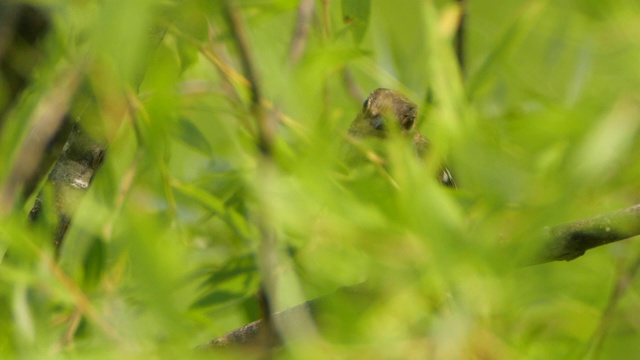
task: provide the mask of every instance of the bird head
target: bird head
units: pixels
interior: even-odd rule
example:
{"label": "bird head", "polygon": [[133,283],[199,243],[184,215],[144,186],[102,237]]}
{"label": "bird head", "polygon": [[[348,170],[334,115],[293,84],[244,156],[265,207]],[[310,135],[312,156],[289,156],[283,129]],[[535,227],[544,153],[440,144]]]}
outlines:
{"label": "bird head", "polygon": [[362,112],[364,118],[368,120],[371,127],[377,131],[386,133],[390,121],[397,123],[402,131],[409,131],[413,128],[417,114],[417,105],[412,102],[398,92],[391,90],[382,88],[378,88],[372,92],[364,102]]}

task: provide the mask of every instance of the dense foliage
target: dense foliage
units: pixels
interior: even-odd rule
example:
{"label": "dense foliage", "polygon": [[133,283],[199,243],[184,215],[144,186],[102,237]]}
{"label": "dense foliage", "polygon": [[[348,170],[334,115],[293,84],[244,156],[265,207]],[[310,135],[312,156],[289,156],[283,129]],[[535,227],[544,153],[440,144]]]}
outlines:
{"label": "dense foliage", "polygon": [[[55,225],[30,226],[26,219],[37,193],[0,213],[0,244],[7,251],[0,267],[0,352],[3,357],[204,357],[212,354],[193,348],[260,317],[255,297],[262,277],[269,278],[276,311],[333,292],[336,288],[367,282],[365,299],[338,299],[322,309],[317,334],[308,327],[278,356],[300,358],[568,358],[572,357],[625,358],[640,351],[640,306],[635,275],[640,249],[635,239],[599,248],[574,261],[519,267],[541,245],[543,228],[638,204],[640,76],[639,9],[634,1],[469,1],[467,7],[464,73],[460,71],[453,45],[459,11],[452,1],[408,0],[404,1],[316,0],[306,36],[297,29],[299,0],[237,0],[231,10],[221,1],[90,0],[28,1],[51,19],[50,30],[35,47],[15,52],[8,61],[30,65],[26,89],[10,102],[8,80],[0,78],[0,105],[9,107],[0,130],[0,184],[9,182],[22,145],[50,92],[65,91],[68,79],[79,79],[71,94],[70,118],[99,123],[109,144],[105,160],[78,206],[57,262],[51,234]],[[364,160],[356,164],[344,161],[344,146],[354,146],[345,134],[369,91],[379,87],[393,88],[419,104],[418,128],[432,140],[432,156],[422,163],[401,136],[390,137],[382,149],[360,145]],[[460,187],[454,190],[441,187],[434,176],[439,159],[446,159]],[[230,24],[234,14],[246,33],[243,40]],[[44,218],[55,218],[50,201]],[[38,189],[52,196],[42,180]]]}

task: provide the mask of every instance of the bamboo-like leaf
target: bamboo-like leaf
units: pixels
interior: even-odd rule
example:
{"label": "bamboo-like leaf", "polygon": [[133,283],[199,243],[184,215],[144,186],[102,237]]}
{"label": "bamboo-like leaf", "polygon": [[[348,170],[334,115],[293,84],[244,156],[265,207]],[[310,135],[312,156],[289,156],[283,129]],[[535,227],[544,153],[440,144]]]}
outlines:
{"label": "bamboo-like leaf", "polygon": [[190,120],[181,117],[177,122],[174,134],[182,143],[208,157],[212,157],[213,153],[211,146],[206,138],[199,129]]}
{"label": "bamboo-like leaf", "polygon": [[205,207],[219,217],[243,239],[250,239],[254,231],[245,218],[235,210],[225,206],[224,202],[202,189],[194,185],[181,183],[174,180],[173,187],[179,192]]}
{"label": "bamboo-like leaf", "polygon": [[355,42],[358,43],[362,42],[368,28],[371,9],[371,5],[370,0],[342,0],[342,9],[343,21],[349,26]]}

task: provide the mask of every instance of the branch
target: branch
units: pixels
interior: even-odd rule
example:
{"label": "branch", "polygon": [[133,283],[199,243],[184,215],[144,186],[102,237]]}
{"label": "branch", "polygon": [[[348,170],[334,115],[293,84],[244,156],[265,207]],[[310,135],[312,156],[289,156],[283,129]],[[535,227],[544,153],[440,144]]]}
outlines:
{"label": "branch", "polygon": [[347,92],[351,97],[357,104],[361,104],[362,100],[366,96],[363,91],[359,86],[351,71],[345,66],[341,71],[343,83]]}
{"label": "branch", "polygon": [[292,38],[289,51],[289,60],[292,64],[297,62],[301,57],[303,53],[307,42],[311,19],[312,19],[314,12],[315,4],[314,0],[301,0],[298,9],[298,18]]}
{"label": "branch", "polygon": [[570,261],[583,255],[587,250],[640,235],[640,204],[631,207],[595,217],[553,227],[547,230],[548,237],[541,253],[534,260],[535,264],[561,260]]}
{"label": "branch", "polygon": [[[245,348],[250,348],[260,350],[266,347],[277,347],[281,345],[281,338],[264,336],[270,332],[266,330],[271,326],[264,326],[265,322],[261,319],[248,324],[210,341],[200,346],[201,349],[226,347]],[[317,300],[312,300],[272,315],[274,319],[281,323],[288,324],[294,324],[300,317],[311,313],[312,315],[317,307]]]}
{"label": "branch", "polygon": [[262,92],[258,75],[249,45],[247,33],[240,14],[233,1],[228,0],[225,7],[226,15],[232,35],[236,43],[244,74],[248,81],[251,95],[251,109],[258,126],[258,145],[260,150],[263,155],[270,156],[275,135],[275,130],[265,113],[262,104],[261,106]]}
{"label": "branch", "polygon": [[[251,343],[267,353],[282,340],[273,318],[273,308],[277,278],[274,270],[277,264],[276,241],[275,234],[266,218],[266,210],[258,211],[256,222],[260,232],[260,246],[258,252],[259,266],[262,277],[258,298],[259,307],[262,318],[260,322],[261,326],[254,327],[250,326],[241,334],[245,336],[235,341],[240,341],[244,338],[251,339]],[[257,127],[258,148],[262,156],[259,162],[266,175],[270,170],[273,140],[275,135],[269,124],[268,118],[261,104],[262,92],[256,68],[254,64],[248,41],[246,30],[241,15],[232,0],[227,0],[225,8],[227,20],[238,50],[244,74],[248,82],[251,96],[251,108]]]}
{"label": "branch", "polygon": [[455,41],[455,47],[456,55],[462,76],[464,79],[465,71],[465,36],[466,14],[466,0],[457,0],[458,5],[460,8],[460,15],[458,27],[456,32]]}
{"label": "branch", "polygon": [[[251,326],[246,327],[239,339],[251,338],[250,344],[269,356],[277,343],[281,343],[283,338],[291,338],[292,334],[315,334],[315,328],[304,307],[300,308],[293,322],[286,322],[282,316],[275,316],[273,309],[278,302],[277,293],[279,282],[277,269],[282,267],[278,252],[278,242],[270,207],[269,199],[265,197],[260,203],[255,215],[255,222],[260,233],[260,243],[258,251],[258,261],[260,273],[262,277],[260,290],[258,296],[262,319],[257,327]],[[273,187],[274,179],[272,175],[274,171],[273,150],[273,145],[276,135],[275,123],[263,104],[264,100],[258,72],[249,44],[246,27],[240,14],[233,0],[227,0],[225,8],[225,16],[228,22],[231,34],[238,50],[243,72],[248,84],[251,95],[251,110],[257,125],[258,148],[261,156],[258,162],[258,172],[260,176],[260,186],[263,191]]]}
{"label": "branch", "polygon": [[[288,328],[293,338],[287,336],[287,340],[298,340],[315,336],[315,334],[309,332],[307,326],[300,321],[300,319],[310,315],[315,319],[323,307],[327,306],[329,302],[333,301],[339,297],[343,297],[353,304],[357,304],[363,311],[371,302],[368,284],[365,282],[355,285],[342,287],[330,294],[322,297],[305,302],[301,304],[277,313],[273,314],[273,321]],[[275,348],[282,346],[282,340],[266,343],[263,334],[265,325],[263,320],[257,320],[210,341],[198,347],[202,349],[231,348],[247,350],[248,349],[255,349],[260,350],[265,345]]]}
{"label": "branch", "polygon": [[623,297],[632,286],[640,268],[640,256],[636,255],[636,257],[626,269],[619,274],[617,281],[610,294],[608,302],[600,318],[600,320],[591,337],[585,345],[580,358],[594,358],[593,354],[599,354],[607,333],[611,329],[617,308]]}

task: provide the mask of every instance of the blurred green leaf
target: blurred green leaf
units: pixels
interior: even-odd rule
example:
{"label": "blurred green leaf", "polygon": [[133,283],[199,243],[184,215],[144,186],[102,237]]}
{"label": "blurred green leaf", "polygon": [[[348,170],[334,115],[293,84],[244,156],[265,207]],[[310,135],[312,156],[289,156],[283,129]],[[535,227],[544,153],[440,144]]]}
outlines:
{"label": "blurred green leaf", "polygon": [[489,50],[479,69],[470,77],[467,92],[468,96],[473,99],[479,88],[486,82],[488,77],[495,73],[491,71],[503,61],[506,61],[514,47],[518,45],[535,24],[545,6],[543,2],[532,2],[521,9],[522,14],[515,19],[510,27],[506,30],[502,36]]}
{"label": "blurred green leaf", "polygon": [[219,290],[208,294],[199,299],[196,303],[193,304],[193,307],[198,308],[203,308],[216,306],[227,303],[231,301],[236,301],[244,297],[246,295],[242,293],[236,293],[223,290]]}
{"label": "blurred green leaf", "polygon": [[341,0],[343,19],[344,23],[349,26],[355,42],[358,43],[362,42],[369,24],[369,20],[371,8],[370,0]]}
{"label": "blurred green leaf", "polygon": [[[70,118],[112,126],[107,155],[71,222],[59,259],[50,238],[57,231],[59,188],[41,178],[42,221],[34,225],[25,220],[34,199],[0,214],[0,247],[3,252],[0,274],[0,358],[155,358],[200,358],[202,352],[186,352],[259,316],[255,295],[267,270],[276,273],[276,309],[332,293],[314,315],[321,338],[287,342],[276,358],[567,358],[633,358],[638,347],[637,320],[640,302],[633,293],[640,281],[634,271],[640,246],[636,239],[598,248],[571,262],[513,268],[540,244],[540,233],[548,227],[639,203],[640,143],[638,112],[640,80],[639,7],[633,2],[517,0],[512,2],[468,1],[465,80],[456,62],[451,27],[457,18],[450,1],[315,1],[301,61],[292,66],[288,60],[299,0],[235,0],[244,31],[240,37],[228,28],[222,1],[111,1],[22,2],[52,18],[50,34],[26,48],[19,37],[9,57],[0,48],[0,101],[11,109],[0,122],[0,164],[12,164],[34,121],[52,112],[36,111],[62,68],[82,69],[86,81],[72,100]],[[404,135],[362,142],[355,149],[361,161],[348,162],[344,156],[349,124],[361,109],[365,94],[380,86],[400,91],[419,105],[419,129],[432,141],[428,160],[418,161]],[[276,138],[271,154],[259,153],[247,61],[255,68],[263,107]],[[8,65],[34,64],[24,91],[13,93]],[[433,175],[445,159],[460,187],[443,190]],[[0,4],[0,30],[23,22],[11,20]],[[354,295],[335,290],[364,282],[365,290]],[[273,235],[273,244],[262,241],[256,220]],[[0,185],[15,176],[7,166],[0,168]],[[237,48],[238,39],[250,50],[248,59]],[[220,354],[222,358],[244,358],[246,354]],[[263,261],[273,251],[276,260]]]}
{"label": "blurred green leaf", "polygon": [[207,192],[197,186],[175,182],[173,185],[177,191],[190,198],[194,201],[201,204],[220,218],[243,239],[249,239],[253,232],[252,228],[244,217],[235,210],[225,206],[224,202]]}
{"label": "blurred green leaf", "polygon": [[106,271],[106,262],[107,256],[106,252],[107,248],[100,239],[94,238],[84,258],[84,269],[83,285],[88,289],[92,289],[98,285],[104,272]]}
{"label": "blurred green leaf", "polygon": [[200,288],[203,290],[203,294],[192,306],[197,308],[202,307],[210,307],[220,305],[245,298],[250,294],[256,291],[258,278],[257,267],[254,260],[255,256],[252,254],[233,258],[220,268],[208,269],[199,272],[196,277],[206,276],[201,282]]}
{"label": "blurred green leaf", "polygon": [[213,270],[204,270],[197,274],[198,276],[207,275],[205,280],[203,282],[203,286],[207,285],[212,286],[218,285],[221,283],[229,281],[239,277],[255,276],[257,269],[253,254],[234,258],[229,261],[221,268]]}
{"label": "blurred green leaf", "polygon": [[193,123],[187,119],[179,118],[177,122],[174,134],[182,143],[208,157],[213,156],[213,151],[207,139]]}

